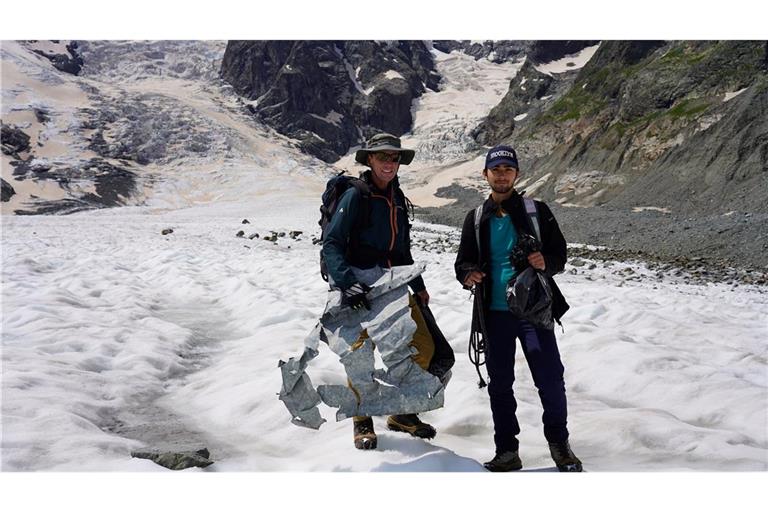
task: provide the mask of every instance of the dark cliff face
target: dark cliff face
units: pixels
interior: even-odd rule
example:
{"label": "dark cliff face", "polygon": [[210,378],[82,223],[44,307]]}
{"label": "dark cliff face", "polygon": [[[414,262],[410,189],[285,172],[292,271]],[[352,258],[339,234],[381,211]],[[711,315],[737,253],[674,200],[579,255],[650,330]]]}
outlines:
{"label": "dark cliff face", "polygon": [[409,130],[412,124],[411,101],[425,92],[426,88],[437,90],[439,80],[428,47],[422,42],[397,41],[391,42],[357,41],[230,41],[224,54],[220,75],[241,95],[251,100],[250,108],[257,117],[281,133],[298,140],[303,150],[328,162],[334,161],[375,132],[384,131],[400,135]]}
{"label": "dark cliff face", "polygon": [[[59,70],[74,75],[79,75],[84,64],[83,59],[78,50],[79,46],[77,41],[72,41],[66,45],[66,53],[54,53],[37,50],[32,50],[33,52],[46,58],[51,61],[52,65]],[[30,41],[31,44],[36,41]]]}
{"label": "dark cliff face", "polygon": [[566,56],[575,54],[588,47],[598,44],[601,41],[593,40],[540,40],[538,41],[532,41],[527,53],[528,58],[535,63],[545,63],[561,59]]}
{"label": "dark cliff face", "polygon": [[545,107],[553,92],[553,84],[555,80],[552,76],[539,72],[530,61],[526,61],[515,76],[506,95],[498,105],[492,109],[484,122],[473,131],[474,137],[479,143],[491,146],[498,141],[506,139],[513,134],[516,124],[515,117],[532,111],[539,112]]}
{"label": "dark cliff face", "polygon": [[[520,91],[520,83],[526,75],[530,83],[536,72],[524,68],[511,84],[509,93],[476,131],[477,140],[487,145],[506,141],[518,147],[522,165],[529,173],[530,183],[541,179],[535,194],[545,199],[582,205],[606,204],[621,207],[655,205],[677,210],[726,212],[741,203],[755,211],[768,210],[768,186],[765,180],[768,157],[768,117],[765,113],[767,79],[765,41],[605,41],[582,70],[554,76],[544,91]],[[528,115],[520,123],[510,122],[510,116]]]}

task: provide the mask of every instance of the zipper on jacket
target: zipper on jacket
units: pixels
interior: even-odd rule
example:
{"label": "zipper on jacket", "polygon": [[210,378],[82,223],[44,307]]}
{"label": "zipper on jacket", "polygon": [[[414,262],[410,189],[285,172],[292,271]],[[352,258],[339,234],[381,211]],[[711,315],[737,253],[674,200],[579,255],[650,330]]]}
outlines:
{"label": "zipper on jacket", "polygon": [[[394,196],[393,195],[393,189],[390,189],[390,198],[380,195],[371,193],[371,197],[378,197],[384,199],[387,203],[390,210],[390,217],[391,239],[389,246],[389,254],[393,249],[395,244],[397,231],[396,220],[396,208],[393,207]],[[392,267],[392,263],[389,257],[387,259],[387,263],[390,269]]]}

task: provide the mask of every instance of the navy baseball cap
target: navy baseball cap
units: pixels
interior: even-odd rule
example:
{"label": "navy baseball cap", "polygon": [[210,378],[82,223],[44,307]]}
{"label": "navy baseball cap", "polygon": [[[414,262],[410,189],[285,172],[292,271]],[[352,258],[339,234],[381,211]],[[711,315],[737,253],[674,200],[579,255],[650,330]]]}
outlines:
{"label": "navy baseball cap", "polygon": [[504,164],[519,170],[519,167],[516,152],[511,146],[503,145],[498,145],[489,150],[486,157],[485,165],[485,169],[489,169]]}

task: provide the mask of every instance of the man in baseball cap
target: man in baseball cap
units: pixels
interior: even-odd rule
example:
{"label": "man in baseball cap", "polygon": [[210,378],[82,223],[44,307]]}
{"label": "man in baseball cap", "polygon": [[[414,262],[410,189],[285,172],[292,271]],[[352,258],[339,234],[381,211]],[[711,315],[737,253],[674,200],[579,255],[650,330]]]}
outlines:
{"label": "man in baseball cap", "polygon": [[[472,339],[482,339],[486,348],[486,366],[489,377],[488,389],[494,427],[495,456],[483,466],[493,472],[515,471],[522,468],[519,450],[520,427],[516,414],[517,404],[513,388],[516,345],[519,338],[543,407],[543,431],[557,469],[566,472],[582,472],[582,463],[571,450],[567,425],[567,405],[563,367],[553,328],[569,307],[552,276],[563,271],[567,256],[566,242],[554,216],[547,205],[519,194],[514,187],[520,171],[516,151],[509,145],[500,145],[488,150],[483,173],[491,189],[491,194],[481,206],[468,212],[463,225],[461,240],[455,264],[456,277],[463,286],[475,291],[475,307],[473,311]],[[552,292],[551,310],[546,323],[540,324],[511,311],[506,294],[507,285],[530,267],[544,278]],[[521,259],[512,262],[510,256],[519,250],[525,252]]]}

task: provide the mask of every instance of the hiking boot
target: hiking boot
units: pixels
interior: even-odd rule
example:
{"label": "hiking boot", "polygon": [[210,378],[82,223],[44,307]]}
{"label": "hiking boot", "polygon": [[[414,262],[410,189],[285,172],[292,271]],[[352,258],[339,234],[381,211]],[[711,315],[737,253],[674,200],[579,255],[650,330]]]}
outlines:
{"label": "hiking boot", "polygon": [[377,445],[377,437],[374,431],[373,422],[371,416],[360,420],[353,420],[354,444],[357,449],[366,450],[376,449]]}
{"label": "hiking boot", "polygon": [[405,414],[403,415],[397,415],[389,416],[387,420],[387,425],[389,430],[408,433],[413,436],[424,439],[431,439],[435,437],[436,431],[434,427],[421,421],[416,414]]}
{"label": "hiking boot", "polygon": [[583,472],[581,461],[572,452],[568,441],[560,443],[549,443],[549,447],[552,458],[556,464],[557,468],[560,472]]}
{"label": "hiking boot", "polygon": [[491,472],[506,472],[520,470],[522,467],[522,463],[517,451],[508,451],[496,454],[492,460],[483,464],[486,469]]}

